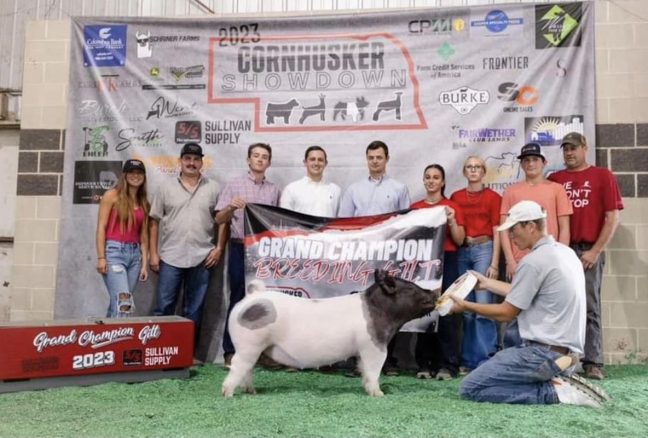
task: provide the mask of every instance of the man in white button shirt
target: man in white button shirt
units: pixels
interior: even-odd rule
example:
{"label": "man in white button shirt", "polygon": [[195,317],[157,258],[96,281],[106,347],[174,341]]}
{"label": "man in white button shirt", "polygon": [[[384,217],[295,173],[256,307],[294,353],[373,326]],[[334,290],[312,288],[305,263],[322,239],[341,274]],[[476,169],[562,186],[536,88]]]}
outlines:
{"label": "man in white button shirt", "polygon": [[336,217],[338,208],[341,190],[336,184],[324,181],[323,176],[327,163],[327,154],[321,146],[309,146],[305,152],[304,164],[306,169],[306,176],[287,185],[282,192],[280,203],[280,207],[306,214],[324,217]]}

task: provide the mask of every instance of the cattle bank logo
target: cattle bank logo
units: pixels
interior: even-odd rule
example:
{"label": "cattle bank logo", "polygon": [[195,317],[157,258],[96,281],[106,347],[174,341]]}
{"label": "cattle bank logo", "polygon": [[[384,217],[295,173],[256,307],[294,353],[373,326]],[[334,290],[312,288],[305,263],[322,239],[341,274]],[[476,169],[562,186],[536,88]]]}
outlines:
{"label": "cattle bank logo", "polygon": [[439,96],[439,102],[443,105],[451,105],[460,115],[465,115],[469,113],[477,106],[481,104],[487,104],[490,100],[490,93],[486,90],[478,90],[467,87],[461,87],[454,90],[446,91],[442,92]]}
{"label": "cattle bank logo", "polygon": [[126,62],[127,25],[114,25],[110,26],[102,25],[88,25],[84,27],[84,42],[83,61],[85,67],[123,67]]}
{"label": "cattle bank logo", "polygon": [[581,33],[579,28],[582,17],[582,7],[581,3],[567,3],[558,5],[535,5],[536,23],[536,49],[540,49],[575,46],[580,46],[581,38]]}
{"label": "cattle bank logo", "polygon": [[570,132],[584,132],[584,119],[582,115],[570,115],[568,116],[547,116],[535,118],[525,118],[525,137],[526,141],[531,141],[539,143],[543,146],[559,146],[563,137]]}

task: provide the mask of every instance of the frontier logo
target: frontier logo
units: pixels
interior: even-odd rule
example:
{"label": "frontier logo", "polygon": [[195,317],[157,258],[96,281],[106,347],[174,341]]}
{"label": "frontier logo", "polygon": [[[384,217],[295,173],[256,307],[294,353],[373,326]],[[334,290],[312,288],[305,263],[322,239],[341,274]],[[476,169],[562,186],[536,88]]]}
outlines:
{"label": "frontier logo", "polygon": [[478,90],[467,87],[461,87],[457,89],[448,91],[443,91],[439,96],[439,103],[443,105],[451,105],[459,114],[464,115],[470,113],[477,105],[486,104],[490,101],[490,93],[486,90]]}

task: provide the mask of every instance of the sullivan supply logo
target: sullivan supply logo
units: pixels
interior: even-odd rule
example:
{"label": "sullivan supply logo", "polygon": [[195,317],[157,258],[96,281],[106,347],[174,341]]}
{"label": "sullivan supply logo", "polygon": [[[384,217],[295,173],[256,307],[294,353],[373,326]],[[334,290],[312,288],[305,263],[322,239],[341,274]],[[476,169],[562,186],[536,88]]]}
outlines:
{"label": "sullivan supply logo", "polygon": [[525,137],[526,141],[531,141],[539,143],[543,146],[559,146],[563,137],[570,132],[584,132],[584,119],[582,115],[570,115],[568,116],[547,116],[535,118],[525,118]]}
{"label": "sullivan supply logo", "polygon": [[443,92],[439,95],[439,104],[452,106],[459,114],[464,115],[469,113],[477,106],[481,104],[487,104],[490,99],[490,93],[486,90],[478,90],[467,87],[461,87],[457,89]]}
{"label": "sullivan supply logo", "polygon": [[536,49],[540,49],[575,46],[580,46],[581,38],[581,33],[579,27],[582,16],[582,7],[581,3],[568,3],[557,5],[535,5],[536,25]]}
{"label": "sullivan supply logo", "polygon": [[490,10],[483,19],[479,19],[471,20],[470,24],[471,30],[471,34],[481,36],[510,36],[514,32],[521,35],[524,21],[522,17],[511,18],[502,10]]}
{"label": "sullivan supply logo", "polygon": [[126,57],[127,25],[88,25],[84,27],[84,45],[83,58],[85,67],[121,67],[125,65],[126,61]]}

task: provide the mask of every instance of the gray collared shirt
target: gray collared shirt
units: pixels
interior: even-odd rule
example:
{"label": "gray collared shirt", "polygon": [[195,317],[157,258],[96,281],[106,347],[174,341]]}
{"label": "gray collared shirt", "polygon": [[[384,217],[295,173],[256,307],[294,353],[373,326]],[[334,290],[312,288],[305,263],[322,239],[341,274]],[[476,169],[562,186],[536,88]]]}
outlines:
{"label": "gray collared shirt", "polygon": [[388,213],[409,208],[410,204],[410,198],[407,186],[385,175],[380,180],[375,180],[370,177],[365,178],[350,185],[341,198],[338,214],[339,217],[354,217]]}
{"label": "gray collared shirt", "polygon": [[150,216],[159,222],[159,255],[164,262],[178,268],[185,268],[197,266],[203,261],[214,247],[213,241],[214,235],[214,210],[219,197],[220,188],[217,182],[202,176],[196,190],[192,193],[185,188],[179,177],[168,181],[161,185],[152,202]]}

